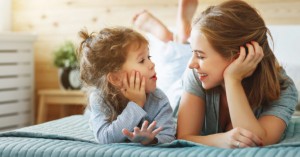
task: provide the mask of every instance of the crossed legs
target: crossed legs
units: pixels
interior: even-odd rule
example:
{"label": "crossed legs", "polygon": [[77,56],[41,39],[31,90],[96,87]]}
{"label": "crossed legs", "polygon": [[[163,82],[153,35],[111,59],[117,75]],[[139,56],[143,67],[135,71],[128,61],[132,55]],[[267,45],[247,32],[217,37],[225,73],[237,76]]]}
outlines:
{"label": "crossed legs", "polygon": [[176,24],[176,31],[176,35],[173,35],[173,34],[159,19],[154,16],[149,12],[145,10],[142,11],[136,14],[133,18],[133,23],[137,28],[141,30],[149,33],[153,35],[163,42],[174,41],[181,43],[186,43],[190,35],[192,18],[197,8],[198,2],[198,0],[179,0],[177,15]]}

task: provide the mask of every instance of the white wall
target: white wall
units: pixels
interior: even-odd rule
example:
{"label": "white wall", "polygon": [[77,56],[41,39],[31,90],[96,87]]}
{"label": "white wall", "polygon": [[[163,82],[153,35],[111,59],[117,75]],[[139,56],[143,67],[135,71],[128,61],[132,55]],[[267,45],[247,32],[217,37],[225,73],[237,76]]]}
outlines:
{"label": "white wall", "polygon": [[299,43],[300,35],[300,25],[273,25],[268,27],[270,30],[274,40],[274,52],[276,55],[279,61],[284,65],[299,65],[300,67],[300,46],[300,41]]}
{"label": "white wall", "polygon": [[294,81],[299,91],[300,91],[300,39],[300,25],[273,25],[268,27],[270,30],[273,37],[274,43],[274,52],[277,58],[281,64],[286,70],[288,74]]}
{"label": "white wall", "polygon": [[0,0],[0,32],[6,32],[11,31],[11,15],[12,17],[11,8],[12,10],[11,6],[11,2],[12,4],[11,0]]}

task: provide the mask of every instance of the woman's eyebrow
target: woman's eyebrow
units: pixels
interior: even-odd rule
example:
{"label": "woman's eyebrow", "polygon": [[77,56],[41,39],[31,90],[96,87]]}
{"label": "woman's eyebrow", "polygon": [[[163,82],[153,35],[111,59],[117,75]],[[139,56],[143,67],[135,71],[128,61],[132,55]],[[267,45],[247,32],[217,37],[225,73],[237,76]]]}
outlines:
{"label": "woman's eyebrow", "polygon": [[200,50],[192,50],[193,53],[199,53],[204,54],[206,53]]}

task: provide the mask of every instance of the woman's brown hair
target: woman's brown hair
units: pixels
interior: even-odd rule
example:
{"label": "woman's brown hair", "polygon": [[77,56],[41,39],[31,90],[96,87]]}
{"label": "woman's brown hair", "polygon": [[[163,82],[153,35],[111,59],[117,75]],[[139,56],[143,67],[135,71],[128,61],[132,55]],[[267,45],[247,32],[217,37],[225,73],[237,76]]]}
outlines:
{"label": "woman's brown hair", "polygon": [[131,29],[123,27],[116,27],[112,28],[106,28],[102,29],[98,34],[94,32],[90,34],[85,30],[80,31],[79,35],[83,40],[78,48],[77,55],[79,59],[80,63],[80,75],[83,85],[89,89],[94,89],[92,88],[100,89],[97,96],[101,97],[103,102],[101,107],[101,111],[103,111],[106,116],[108,121],[112,121],[116,119],[119,114],[124,110],[128,101],[121,93],[120,90],[110,83],[107,79],[107,75],[112,72],[116,72],[120,70],[122,66],[125,62],[128,51],[132,48],[139,48],[143,45],[148,45],[148,41],[139,33]]}
{"label": "woman's brown hair", "polygon": [[219,5],[210,7],[204,11],[201,15],[194,20],[193,29],[199,29],[206,37],[213,48],[225,58],[231,59],[240,51],[240,46],[244,46],[252,41],[257,41],[262,48],[265,55],[252,75],[244,79],[242,83],[252,109],[268,104],[268,102],[278,99],[280,95],[281,85],[285,80],[280,72],[282,68],[280,66],[268,43],[268,35],[272,39],[269,29],[266,26],[264,21],[255,8],[252,7],[247,3],[240,0],[233,0],[224,2]]}

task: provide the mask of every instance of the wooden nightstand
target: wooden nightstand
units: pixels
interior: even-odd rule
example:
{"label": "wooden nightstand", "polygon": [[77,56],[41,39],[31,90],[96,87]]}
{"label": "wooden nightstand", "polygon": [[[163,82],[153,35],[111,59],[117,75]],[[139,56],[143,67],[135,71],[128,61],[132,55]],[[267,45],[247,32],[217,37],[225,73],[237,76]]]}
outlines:
{"label": "wooden nightstand", "polygon": [[54,105],[85,105],[87,102],[86,96],[84,92],[79,90],[68,90],[52,89],[48,89],[46,90],[41,90],[38,92],[39,98],[39,104],[37,121],[38,125],[40,123],[46,122],[45,121],[47,113],[47,108],[49,104]]}

